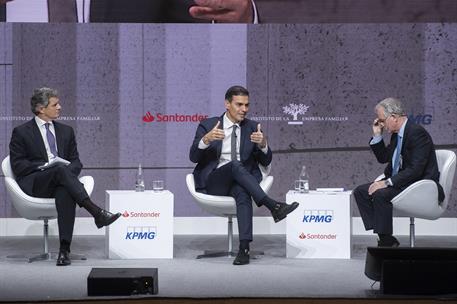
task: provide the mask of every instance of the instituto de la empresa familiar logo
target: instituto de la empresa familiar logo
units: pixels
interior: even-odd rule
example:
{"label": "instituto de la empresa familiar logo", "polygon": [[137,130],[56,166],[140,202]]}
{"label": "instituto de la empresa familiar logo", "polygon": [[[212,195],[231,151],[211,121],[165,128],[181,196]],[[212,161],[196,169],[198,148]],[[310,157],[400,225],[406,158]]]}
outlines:
{"label": "instituto de la empresa familiar logo", "polygon": [[309,106],[306,105],[301,103],[297,104],[293,103],[289,103],[291,104],[282,107],[284,115],[285,114],[292,115],[293,119],[292,121],[288,121],[288,124],[296,125],[300,125],[303,124],[303,121],[297,119],[299,114],[303,115],[308,111],[309,107]]}

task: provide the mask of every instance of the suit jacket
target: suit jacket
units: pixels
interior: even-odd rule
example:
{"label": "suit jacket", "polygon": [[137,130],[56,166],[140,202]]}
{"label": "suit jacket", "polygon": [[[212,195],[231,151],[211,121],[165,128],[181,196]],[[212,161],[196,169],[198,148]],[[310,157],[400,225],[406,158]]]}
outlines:
{"label": "suit jacket", "polygon": [[[13,172],[20,187],[27,193],[32,193],[34,176],[33,173],[39,171],[38,167],[49,161],[44,142],[39,129],[34,119],[31,120],[15,128],[14,127],[10,143],[10,159]],[[58,156],[71,162],[68,167],[72,173],[78,176],[82,168],[82,163],[80,162],[74,132],[70,126],[54,121],[54,124]]]}
{"label": "suit jacket", "polygon": [[437,184],[439,196],[439,201],[444,201],[444,192],[439,182],[439,173],[434,145],[430,135],[423,127],[409,120],[406,122],[401,152],[402,161],[401,166],[397,175],[392,176],[392,164],[393,154],[397,144],[398,137],[398,133],[393,133],[391,137],[390,144],[386,147],[383,141],[371,146],[372,149],[377,159],[380,163],[388,163],[384,171],[386,178],[391,178],[394,187],[402,190],[418,180],[425,179],[434,180]]}
{"label": "suit jacket", "polygon": [[194,4],[193,0],[91,0],[90,17],[90,22],[118,22],[141,23],[172,22],[205,22],[200,20],[192,18],[189,13],[189,8]]}
{"label": "suit jacket", "polygon": [[[198,163],[193,172],[197,191],[203,191],[206,187],[206,181],[210,173],[217,168],[221,154],[222,146],[222,141],[219,140],[211,142],[208,148],[199,150],[198,146],[201,139],[206,134],[220,121],[219,127],[223,130],[223,114],[222,116],[209,118],[201,121],[197,129],[194,140],[190,149],[189,157],[192,162]],[[272,158],[272,152],[269,146],[266,154],[259,149],[257,145],[250,140],[250,135],[257,130],[258,123],[248,119],[244,119],[240,124],[240,160],[249,173],[254,175],[259,182],[262,180],[262,175],[258,165],[268,166],[271,162]]]}

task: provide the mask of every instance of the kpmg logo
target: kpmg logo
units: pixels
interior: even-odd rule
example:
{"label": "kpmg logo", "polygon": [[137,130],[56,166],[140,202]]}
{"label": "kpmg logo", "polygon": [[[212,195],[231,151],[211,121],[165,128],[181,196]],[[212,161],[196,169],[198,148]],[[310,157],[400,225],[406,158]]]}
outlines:
{"label": "kpmg logo", "polygon": [[176,122],[180,123],[187,122],[199,122],[204,119],[208,118],[208,115],[200,114],[181,114],[177,113],[173,114],[167,114],[157,113],[154,115],[149,111],[148,110],[142,118],[142,121],[146,123],[158,122],[159,123],[169,123]]}
{"label": "kpmg logo", "polygon": [[416,124],[429,125],[430,125],[433,119],[433,116],[430,114],[420,114],[416,115],[412,114],[408,114],[408,119],[416,123]]}
{"label": "kpmg logo", "polygon": [[157,234],[157,227],[155,226],[128,226],[127,229],[125,239],[128,240],[152,240],[156,238]]}
{"label": "kpmg logo", "polygon": [[330,223],[332,222],[334,218],[333,214],[333,210],[304,210],[304,214],[302,222],[307,223]]}
{"label": "kpmg logo", "polygon": [[288,124],[300,125],[303,124],[303,121],[298,121],[298,116],[299,114],[303,115],[308,111],[309,107],[309,106],[299,103],[301,104],[290,103],[289,105],[285,106],[282,107],[284,115],[285,114],[292,115],[293,119],[293,120],[288,122]]}

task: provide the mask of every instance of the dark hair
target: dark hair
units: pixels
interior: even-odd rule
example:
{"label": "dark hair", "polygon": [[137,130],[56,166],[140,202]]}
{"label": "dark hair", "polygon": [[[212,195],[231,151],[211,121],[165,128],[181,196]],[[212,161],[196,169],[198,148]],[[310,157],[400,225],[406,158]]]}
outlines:
{"label": "dark hair", "polygon": [[41,107],[47,107],[49,103],[49,99],[52,97],[58,97],[58,92],[55,90],[50,88],[44,87],[36,89],[35,89],[32,97],[31,98],[31,109],[34,114],[37,115],[39,114],[38,108]]}
{"label": "dark hair", "polygon": [[229,101],[230,103],[232,100],[233,96],[249,96],[249,93],[247,89],[241,86],[231,86],[226,92],[225,96],[225,100]]}

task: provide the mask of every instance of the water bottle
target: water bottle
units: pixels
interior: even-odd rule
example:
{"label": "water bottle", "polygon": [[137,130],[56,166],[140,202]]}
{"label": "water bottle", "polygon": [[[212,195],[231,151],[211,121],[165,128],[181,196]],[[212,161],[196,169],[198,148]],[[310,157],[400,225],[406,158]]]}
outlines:
{"label": "water bottle", "polygon": [[302,166],[302,170],[301,170],[299,178],[300,188],[300,192],[307,193],[309,192],[309,177],[308,173],[306,169],[306,166]]}
{"label": "water bottle", "polygon": [[139,192],[143,192],[145,189],[144,180],[143,176],[141,162],[138,167],[138,171],[136,175],[135,191]]}

